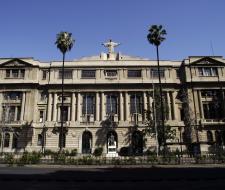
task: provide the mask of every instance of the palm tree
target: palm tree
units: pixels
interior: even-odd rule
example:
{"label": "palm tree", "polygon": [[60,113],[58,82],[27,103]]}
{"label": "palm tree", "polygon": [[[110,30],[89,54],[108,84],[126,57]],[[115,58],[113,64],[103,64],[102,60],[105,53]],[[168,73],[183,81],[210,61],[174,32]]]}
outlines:
{"label": "palm tree", "polygon": [[[159,47],[161,44],[165,39],[164,35],[165,36],[167,34],[165,29],[163,29],[162,25],[152,25],[149,30],[149,35],[148,33],[147,38],[150,44],[154,45],[156,47],[157,57],[158,75],[159,80],[160,96],[161,112],[162,130],[163,134],[162,139],[164,147],[164,150],[165,150],[166,141],[165,138],[165,133],[164,114],[164,106],[162,96],[163,96],[162,91],[161,77],[160,73],[159,58]],[[162,152],[166,153],[165,152],[165,151]],[[165,154],[163,155],[165,156]]]}
{"label": "palm tree", "polygon": [[62,91],[61,100],[61,126],[59,136],[60,134],[59,142],[60,152],[62,152],[63,144],[63,132],[64,134],[63,125],[63,119],[64,101],[64,66],[65,56],[66,52],[70,51],[72,48],[75,41],[72,37],[72,33],[65,32],[61,32],[57,34],[57,38],[55,44],[56,44],[58,49],[60,50],[63,55],[62,75],[62,83],[61,87]]}

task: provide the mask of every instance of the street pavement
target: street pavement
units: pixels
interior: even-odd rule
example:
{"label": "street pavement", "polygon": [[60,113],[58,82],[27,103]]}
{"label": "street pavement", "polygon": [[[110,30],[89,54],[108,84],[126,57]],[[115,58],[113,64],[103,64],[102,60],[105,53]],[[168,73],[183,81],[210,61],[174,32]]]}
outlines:
{"label": "street pavement", "polygon": [[172,190],[181,189],[205,189],[203,190],[225,189],[225,166],[211,165],[205,166],[200,165],[198,166],[187,166],[168,166],[146,167],[136,167],[128,166],[124,167],[90,166],[84,166],[80,167],[72,166],[36,166],[12,167],[0,166],[0,189],[27,190],[34,190],[39,189],[43,190],[48,189],[48,190],[52,189],[56,190],[60,189],[71,190],[101,189],[112,190],[125,189],[129,190],[151,189],[174,189]]}

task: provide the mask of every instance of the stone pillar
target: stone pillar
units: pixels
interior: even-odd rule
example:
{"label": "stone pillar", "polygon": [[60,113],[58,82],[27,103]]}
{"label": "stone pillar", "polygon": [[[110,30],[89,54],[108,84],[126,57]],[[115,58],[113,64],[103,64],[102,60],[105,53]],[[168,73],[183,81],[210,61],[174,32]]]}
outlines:
{"label": "stone pillar", "polygon": [[172,118],[173,120],[177,120],[177,116],[176,111],[177,111],[175,102],[176,96],[176,92],[172,92],[172,104],[171,104]]}
{"label": "stone pillar", "polygon": [[120,106],[120,121],[124,121],[124,105],[123,92],[120,92],[120,100],[119,98],[120,104],[119,103]]}
{"label": "stone pillar", "polygon": [[101,120],[105,120],[105,113],[106,115],[105,110],[106,112],[105,105],[105,95],[103,91],[101,94]]}
{"label": "stone pillar", "polygon": [[57,109],[57,119],[59,123],[60,121],[61,116],[60,113],[61,113],[60,110],[60,106],[58,106]]}
{"label": "stone pillar", "polygon": [[129,97],[128,92],[125,92],[125,120],[128,121],[129,119],[129,114],[130,116],[129,112],[130,114],[129,107],[129,103],[128,105],[129,99]]}
{"label": "stone pillar", "polygon": [[57,98],[57,93],[54,93],[54,98],[53,111],[53,121],[56,121],[57,120],[56,116],[57,118],[57,100],[58,96]]}
{"label": "stone pillar", "polygon": [[168,119],[171,120],[172,118],[172,113],[171,100],[170,92],[168,92],[170,91],[166,92],[167,96],[167,102],[169,114],[168,115]]}
{"label": "stone pillar", "polygon": [[96,113],[95,118],[96,116],[95,120],[98,121],[99,121],[99,115],[100,111],[99,107],[100,109],[99,98],[99,92],[96,92]]}
{"label": "stone pillar", "polygon": [[20,120],[23,121],[24,119],[25,106],[26,96],[26,92],[23,92],[22,94],[22,98],[21,111]]}
{"label": "stone pillar", "polygon": [[143,107],[144,109],[143,120],[146,120],[146,113],[144,112],[146,112],[148,108],[147,107],[147,97],[146,92],[143,92]]}
{"label": "stone pillar", "polygon": [[79,121],[80,121],[81,105],[80,101],[81,103],[81,96],[80,92],[78,92],[77,97],[77,114],[76,112],[77,116],[76,114],[76,120]]}
{"label": "stone pillar", "polygon": [[72,107],[68,106],[68,114],[67,117],[69,122],[71,119],[70,115],[71,117],[71,108]]}
{"label": "stone pillar", "polygon": [[72,99],[71,103],[72,101],[71,105],[72,103],[71,108],[71,121],[75,121],[75,105],[76,99],[74,91],[72,94]]}
{"label": "stone pillar", "polygon": [[18,110],[18,106],[15,106],[15,110],[14,121],[17,121],[17,116]]}
{"label": "stone pillar", "polygon": [[203,107],[201,99],[201,91],[199,90],[197,90],[198,97],[198,101],[199,105],[198,103],[199,107],[200,118],[204,119],[204,114]]}
{"label": "stone pillar", "polygon": [[51,117],[52,107],[52,95],[53,94],[49,93],[48,100],[48,106],[47,111],[48,109],[47,114],[47,121],[51,121]]}

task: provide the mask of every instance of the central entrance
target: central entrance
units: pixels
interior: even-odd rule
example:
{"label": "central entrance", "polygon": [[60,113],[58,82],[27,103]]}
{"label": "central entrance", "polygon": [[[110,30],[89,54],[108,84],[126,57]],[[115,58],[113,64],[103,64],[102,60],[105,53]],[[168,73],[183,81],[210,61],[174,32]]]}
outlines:
{"label": "central entrance", "polygon": [[117,133],[114,131],[110,131],[109,133],[108,131],[107,138],[107,153],[106,157],[116,157],[118,156],[117,149],[118,142]]}

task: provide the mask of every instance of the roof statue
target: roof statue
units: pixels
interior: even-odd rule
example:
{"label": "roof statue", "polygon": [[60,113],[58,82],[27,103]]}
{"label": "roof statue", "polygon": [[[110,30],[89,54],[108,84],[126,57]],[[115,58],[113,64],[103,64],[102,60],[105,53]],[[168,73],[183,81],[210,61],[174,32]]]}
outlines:
{"label": "roof statue", "polygon": [[114,42],[110,39],[108,42],[104,43],[101,44],[105,46],[104,47],[108,48],[108,53],[114,53],[114,48],[119,45],[121,44],[119,43]]}

